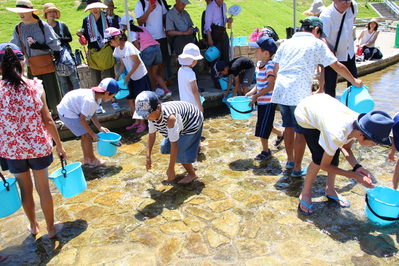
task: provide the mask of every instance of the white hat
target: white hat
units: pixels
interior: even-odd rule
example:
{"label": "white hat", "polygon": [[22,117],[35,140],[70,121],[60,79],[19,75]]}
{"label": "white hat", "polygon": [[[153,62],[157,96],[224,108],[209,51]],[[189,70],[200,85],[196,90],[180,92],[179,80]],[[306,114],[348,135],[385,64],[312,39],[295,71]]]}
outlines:
{"label": "white hat", "polygon": [[189,43],[183,48],[183,52],[177,57],[184,59],[189,58],[195,60],[199,60],[203,58],[198,47],[198,46],[193,43]]}
{"label": "white hat", "polygon": [[27,0],[17,0],[16,2],[16,6],[15,8],[11,8],[7,7],[6,9],[13,12],[18,13],[27,13],[32,12],[35,14],[40,14],[41,12],[41,11],[37,9],[33,9],[33,5],[32,5],[31,1]]}
{"label": "white hat", "polygon": [[316,16],[320,15],[320,14],[326,7],[324,5],[322,0],[314,0],[311,7],[307,10],[303,12],[304,15],[309,16]]}
{"label": "white hat", "polygon": [[131,15],[128,15],[129,21],[126,21],[126,14],[122,16],[121,19],[121,25],[128,25],[128,22],[134,19],[133,18]]}
{"label": "white hat", "polygon": [[104,4],[100,2],[95,2],[93,3],[92,3],[88,5],[87,6],[84,11],[85,12],[86,12],[91,9],[95,8],[106,9],[109,7]]}

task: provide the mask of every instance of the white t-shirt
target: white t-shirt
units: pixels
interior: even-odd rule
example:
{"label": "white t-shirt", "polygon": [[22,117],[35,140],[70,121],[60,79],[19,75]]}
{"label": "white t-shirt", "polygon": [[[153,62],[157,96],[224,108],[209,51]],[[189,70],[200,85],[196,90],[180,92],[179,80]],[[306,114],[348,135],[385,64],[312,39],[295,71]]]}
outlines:
{"label": "white t-shirt", "polygon": [[301,127],[311,129],[318,129],[320,132],[319,144],[327,154],[333,156],[339,147],[351,141],[353,139],[348,139],[349,134],[353,131],[353,123],[358,118],[359,114],[351,110],[336,99],[326,94],[315,94],[304,99],[299,103],[295,110],[295,116],[298,123]]}
{"label": "white t-shirt", "polygon": [[140,79],[147,74],[147,70],[139,55],[141,53],[140,52],[133,44],[129,42],[125,42],[125,45],[123,49],[120,49],[120,47],[115,48],[113,53],[114,57],[122,59],[123,62],[127,71],[130,72],[132,69],[134,65],[134,61],[133,60],[132,55],[137,55],[140,61],[140,64],[136,70],[131,76],[130,78],[133,80],[138,80]]}
{"label": "white t-shirt", "polygon": [[67,118],[75,119],[80,117],[80,113],[88,117],[92,116],[97,111],[98,107],[102,100],[101,99],[95,100],[95,92],[90,89],[77,89],[68,92],[62,99],[60,103],[56,106],[59,114],[59,116],[63,116]]}
{"label": "white t-shirt", "polygon": [[325,67],[330,65],[337,61],[335,57],[324,42],[317,38],[312,34],[308,32],[299,32],[294,34],[292,38],[283,42],[278,49],[274,61],[275,63],[279,63],[279,67],[276,79],[274,90],[272,96],[272,102],[278,104],[293,106],[297,106],[300,101],[306,97],[311,95],[311,87],[315,71],[317,65],[322,65]]}
{"label": "white t-shirt", "polygon": [[[168,12],[166,8],[163,4],[161,6],[158,1],[159,0],[155,0],[156,6],[156,7],[149,15],[146,22],[145,22],[143,26],[147,29],[156,40],[163,38],[167,37],[166,36],[163,26],[163,15],[167,13]],[[149,5],[149,1],[145,0],[145,6],[144,11],[140,1],[137,2],[135,6],[135,14],[137,19],[143,16],[144,14],[148,9]]]}
{"label": "white t-shirt", "polygon": [[180,99],[182,101],[188,102],[198,107],[199,107],[192,91],[190,84],[190,82],[195,81],[196,81],[196,77],[195,73],[192,69],[191,67],[186,66],[182,66],[179,68],[178,75],[178,83]]}
{"label": "white t-shirt", "polygon": [[356,2],[353,0],[353,13],[351,7],[348,8],[345,13],[341,14],[335,8],[333,3],[323,10],[321,14],[320,13],[320,18],[323,22],[323,31],[327,36],[326,40],[331,50],[333,51],[336,43],[337,38],[343,15],[346,13],[345,20],[342,29],[337,50],[336,55],[339,61],[347,61],[349,55],[351,59],[355,54],[354,47],[354,42],[353,29],[354,21],[357,15],[357,11],[358,11]]}
{"label": "white t-shirt", "polygon": [[[363,36],[360,42],[360,45],[363,45],[374,40],[379,32],[379,30],[375,31],[374,30],[371,34],[369,33],[367,28],[363,30]],[[375,47],[375,41],[373,44],[366,46],[369,47]]]}

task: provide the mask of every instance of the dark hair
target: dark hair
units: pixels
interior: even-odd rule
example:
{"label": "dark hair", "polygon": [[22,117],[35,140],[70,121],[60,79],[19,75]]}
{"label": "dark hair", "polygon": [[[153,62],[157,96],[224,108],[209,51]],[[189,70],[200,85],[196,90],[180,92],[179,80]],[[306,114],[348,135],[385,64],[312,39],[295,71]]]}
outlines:
{"label": "dark hair", "polygon": [[368,30],[372,29],[370,28],[370,24],[373,22],[377,25],[376,26],[374,30],[375,31],[377,31],[379,26],[379,25],[376,21],[370,21],[369,23],[368,21],[367,28]]}
{"label": "dark hair", "polygon": [[38,19],[36,20],[40,20],[39,16],[35,15],[37,14],[32,13],[33,18]]}
{"label": "dark hair", "polygon": [[21,63],[21,62],[10,46],[7,46],[4,51],[4,53],[3,58],[1,63],[2,79],[3,80],[9,83],[14,86],[18,86],[22,84],[26,84],[22,78],[23,70]]}
{"label": "dark hair", "polygon": [[108,43],[112,40],[117,36],[118,36],[120,40],[125,41],[129,40],[128,39],[127,36],[124,32],[120,30],[120,34],[118,35],[113,36],[110,38],[108,38]]}
{"label": "dark hair", "polygon": [[371,139],[367,137],[367,135],[363,133],[363,132],[359,127],[356,121],[353,123],[353,129],[356,130],[360,130],[358,131],[362,132],[364,140],[364,141],[367,140],[371,140]]}
{"label": "dark hair", "polygon": [[[317,27],[316,26],[310,25],[303,25],[303,23],[308,22],[306,23],[310,23],[310,20],[308,19],[304,19],[306,20],[300,20],[300,22],[302,25],[299,30],[299,31],[306,32],[312,32],[313,29]],[[319,27],[317,33],[322,34],[322,31]]]}
{"label": "dark hair", "polygon": [[130,27],[130,31],[137,32],[143,32],[143,30],[139,27],[135,25],[134,24],[133,20],[130,20],[129,22],[130,26],[129,24]]}

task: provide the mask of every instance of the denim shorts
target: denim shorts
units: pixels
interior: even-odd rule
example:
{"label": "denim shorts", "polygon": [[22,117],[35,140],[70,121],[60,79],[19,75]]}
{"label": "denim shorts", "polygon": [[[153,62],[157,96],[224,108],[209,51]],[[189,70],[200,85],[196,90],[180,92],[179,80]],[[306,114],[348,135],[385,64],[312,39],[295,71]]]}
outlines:
{"label": "denim shorts", "polygon": [[296,106],[292,106],[284,105],[279,104],[279,108],[281,113],[283,123],[282,126],[285,127],[293,127],[295,132],[302,134],[301,133],[301,128],[297,122],[295,116],[294,111],[295,113]]}
{"label": "denim shorts", "polygon": [[140,54],[140,56],[146,68],[148,68],[152,66],[160,65],[162,62],[162,55],[160,47],[160,45],[152,45],[143,50]]}
{"label": "denim shorts", "polygon": [[50,153],[51,154],[43,157],[30,159],[3,159],[2,157],[2,164],[1,162],[2,169],[3,171],[8,170],[13,174],[17,174],[26,172],[30,169],[35,170],[41,170],[46,168],[50,166],[50,165],[53,161],[53,155],[54,154]]}
{"label": "denim shorts", "polygon": [[74,135],[78,137],[88,133],[86,129],[83,126],[80,121],[80,118],[67,118],[61,115],[59,115],[59,116],[61,120],[70,130]]}
{"label": "denim shorts", "polygon": [[[178,152],[176,160],[176,163],[186,164],[193,163],[196,161],[200,141],[202,132],[202,126],[196,133],[188,135],[181,135],[178,140]],[[162,154],[170,154],[171,146],[169,139],[165,138],[161,144],[160,150]]]}

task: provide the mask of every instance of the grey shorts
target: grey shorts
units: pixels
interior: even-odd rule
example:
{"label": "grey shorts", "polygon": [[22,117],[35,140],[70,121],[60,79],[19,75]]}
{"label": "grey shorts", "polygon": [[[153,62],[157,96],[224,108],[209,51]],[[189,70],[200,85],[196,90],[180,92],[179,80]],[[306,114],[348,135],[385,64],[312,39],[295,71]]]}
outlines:
{"label": "grey shorts", "polygon": [[78,137],[88,133],[87,131],[82,125],[80,121],[80,118],[68,118],[61,115],[59,115],[60,118],[63,123],[69,128],[72,133]]}

